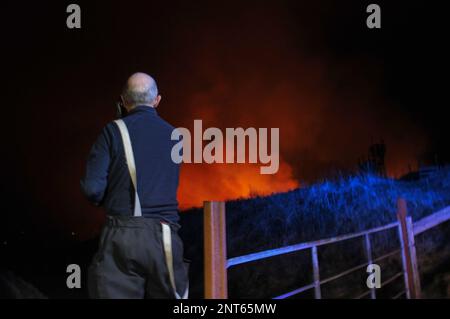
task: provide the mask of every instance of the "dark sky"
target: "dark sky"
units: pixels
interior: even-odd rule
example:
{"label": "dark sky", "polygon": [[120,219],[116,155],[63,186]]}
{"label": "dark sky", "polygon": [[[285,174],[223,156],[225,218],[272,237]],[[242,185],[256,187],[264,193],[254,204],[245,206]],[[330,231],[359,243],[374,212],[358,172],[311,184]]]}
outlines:
{"label": "dark sky", "polygon": [[263,177],[256,173],[258,168],[245,165],[212,166],[192,165],[183,167],[179,198],[184,207],[201,203],[202,199],[222,199],[281,191],[325,177],[331,169],[353,168],[359,157],[364,156],[371,141],[385,139],[388,148],[387,161],[389,173],[395,177],[421,161],[435,159],[448,163],[447,120],[443,111],[447,103],[447,73],[443,8],[426,2],[404,1],[376,2],[382,7],[382,30],[370,30],[365,26],[367,1],[295,1],[131,1],[111,2],[76,1],[82,8],[82,30],[68,30],[65,24],[67,2],[36,1],[27,5],[11,1],[3,1],[1,10],[3,97],[3,168],[2,191],[8,223],[19,225],[25,220],[65,232],[76,231],[83,237],[90,237],[103,217],[102,211],[89,206],[80,195],[79,182],[89,148],[104,125],[113,119],[115,101],[126,78],[133,72],[142,71],[152,74],[157,80],[163,99],[158,113],[175,126],[191,127],[194,119],[203,119],[204,126],[229,127],[279,127],[282,163],[279,175]]}

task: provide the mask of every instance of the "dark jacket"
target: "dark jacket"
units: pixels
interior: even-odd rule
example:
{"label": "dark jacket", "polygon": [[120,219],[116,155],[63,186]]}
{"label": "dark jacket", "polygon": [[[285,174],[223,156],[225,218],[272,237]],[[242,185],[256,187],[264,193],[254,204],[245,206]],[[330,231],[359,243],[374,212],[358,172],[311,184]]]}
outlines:
{"label": "dark jacket", "polygon": [[[171,149],[178,141],[171,141],[171,135],[174,128],[158,116],[155,109],[147,106],[137,106],[123,119],[129,132],[136,164],[138,192],[142,210],[142,215],[146,217],[161,218],[171,222],[177,223],[179,219],[178,212],[177,191],[179,179],[179,164],[175,164],[171,158]],[[127,166],[120,132],[115,122],[110,122],[103,130],[91,150],[87,162],[86,174],[81,183],[81,188],[88,200],[95,204],[104,206],[109,215],[118,216],[133,216],[134,202],[134,190]]]}

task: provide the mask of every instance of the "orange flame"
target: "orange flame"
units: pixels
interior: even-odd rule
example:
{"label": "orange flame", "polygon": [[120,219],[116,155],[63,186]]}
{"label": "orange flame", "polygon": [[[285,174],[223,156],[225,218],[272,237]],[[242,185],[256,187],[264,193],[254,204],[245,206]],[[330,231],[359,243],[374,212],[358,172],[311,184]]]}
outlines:
{"label": "orange flame", "polygon": [[275,192],[281,192],[296,188],[300,185],[293,176],[291,167],[285,161],[280,161],[279,171],[275,174],[271,175],[260,175],[259,164],[183,164],[181,171],[179,192],[178,197],[180,204],[180,209],[201,206],[205,200],[225,200],[250,197],[258,195],[268,195]]}

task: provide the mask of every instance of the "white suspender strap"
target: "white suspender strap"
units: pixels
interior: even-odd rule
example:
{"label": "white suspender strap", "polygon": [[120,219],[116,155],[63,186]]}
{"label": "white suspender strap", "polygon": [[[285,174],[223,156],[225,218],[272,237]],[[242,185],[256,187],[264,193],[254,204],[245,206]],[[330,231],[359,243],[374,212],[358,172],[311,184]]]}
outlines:
{"label": "white suspender strap", "polygon": [[134,156],[131,141],[128,130],[124,121],[120,119],[115,121],[120,131],[124,147],[126,160],[129,172],[133,185],[135,193],[134,216],[142,216],[141,207],[139,198],[137,190],[137,181],[136,168]]}
{"label": "white suspender strap", "polygon": [[183,296],[181,296],[177,293],[174,274],[173,261],[172,247],[171,228],[167,223],[161,222],[162,228],[162,234],[164,250],[166,259],[166,263],[168,268],[171,285],[175,295],[176,299],[187,299],[189,291],[188,292],[189,284],[187,286]]}
{"label": "white suspender strap", "polygon": [[[140,201],[138,196],[137,189],[137,178],[135,161],[130,138],[128,130],[124,121],[120,119],[115,121],[120,131],[124,147],[125,155],[128,168],[129,172],[135,191],[135,195],[134,216],[142,216]],[[171,230],[170,226],[166,223],[162,223],[162,236],[165,255],[166,259],[166,263],[168,268],[171,286],[175,295],[176,299],[188,299],[188,289],[189,283],[187,286],[185,292],[182,297],[178,294],[176,290],[173,263],[172,245]]]}

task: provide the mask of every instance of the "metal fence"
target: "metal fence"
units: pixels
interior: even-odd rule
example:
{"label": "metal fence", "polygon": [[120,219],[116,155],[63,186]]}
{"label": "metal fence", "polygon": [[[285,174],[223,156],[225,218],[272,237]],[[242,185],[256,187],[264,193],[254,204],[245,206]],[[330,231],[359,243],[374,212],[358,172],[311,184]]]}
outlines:
{"label": "metal fence", "polygon": [[[386,286],[400,277],[404,278],[404,289],[396,293],[392,298],[396,299],[404,295],[408,298],[421,298],[420,276],[418,268],[414,237],[450,219],[450,206],[418,221],[413,224],[411,217],[407,215],[407,206],[405,200],[399,198],[397,210],[397,221],[383,226],[360,232],[310,242],[306,242],[274,249],[267,250],[227,259],[226,250],[225,202],[204,202],[204,235],[205,245],[204,249],[205,259],[205,298],[227,298],[228,294],[227,287],[227,269],[234,266],[289,253],[306,250],[310,250],[312,262],[313,282],[273,298],[280,299],[288,298],[313,288],[315,299],[322,299],[321,285],[331,282],[359,270],[397,254],[401,254],[402,264],[402,270],[384,281],[381,285]],[[318,249],[323,246],[356,238],[363,240],[367,262],[351,268],[330,277],[321,279],[318,255]],[[372,257],[371,235],[388,230],[397,227],[400,244],[399,248],[376,258]],[[353,298],[362,298],[370,296],[372,300],[376,298],[376,289],[370,289]]]}

